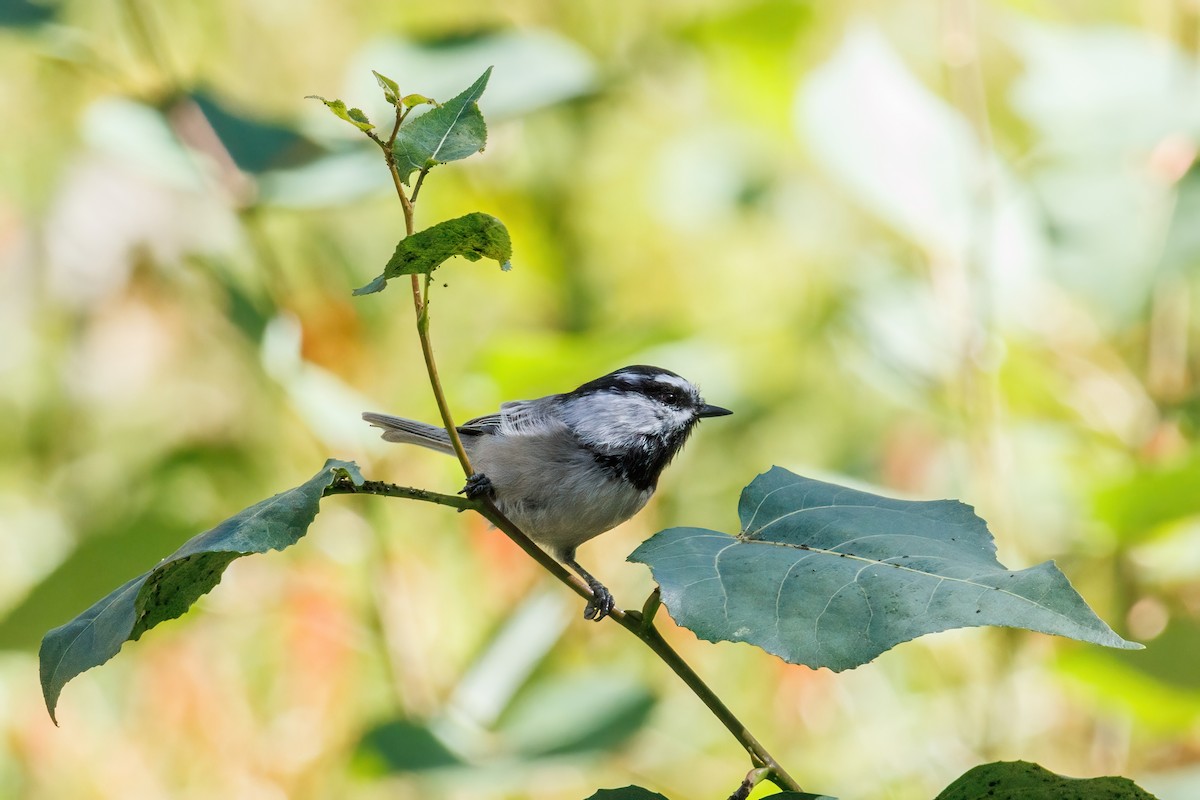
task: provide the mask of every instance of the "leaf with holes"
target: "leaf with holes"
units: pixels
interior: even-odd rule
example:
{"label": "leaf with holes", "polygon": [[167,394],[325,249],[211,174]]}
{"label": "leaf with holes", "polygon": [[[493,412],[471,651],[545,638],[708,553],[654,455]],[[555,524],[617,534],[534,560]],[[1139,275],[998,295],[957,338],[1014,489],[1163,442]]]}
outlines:
{"label": "leaf with holes", "polygon": [[743,531],[735,536],[698,528],[673,528],[660,532],[640,546],[629,559],[649,565],[662,591],[662,599],[676,621],[705,639],[749,642],[788,661],[838,671],[862,665],[899,643],[927,634],[957,628],[989,625],[1023,628],[1118,648],[1136,649],[1142,646],[1123,640],[1095,615],[1052,561],[1020,571],[1009,570],[996,559],[994,543],[984,521],[968,506],[953,500],[918,502],[892,499],[806,478],[776,467],[756,478],[742,493],[738,511]]}
{"label": "leaf with holes", "polygon": [[[402,180],[407,185],[413,171],[430,169],[440,163],[467,158],[486,147],[487,127],[477,102],[485,90],[492,70],[490,66],[471,87],[445,103],[402,125],[393,145],[394,162]],[[428,98],[418,95],[410,95],[402,98],[405,105],[411,106],[429,102]]]}
{"label": "leaf with holes", "polygon": [[1069,778],[1054,773],[1036,764],[1022,761],[994,763],[978,766],[968,771],[937,796],[936,800],[1060,800],[1155,800],[1154,796],[1139,787],[1129,779],[1121,777],[1105,777],[1086,779]]}
{"label": "leaf with holes", "polygon": [[83,672],[110,660],[127,641],[134,641],[160,623],[181,616],[198,599],[218,584],[226,567],[234,560],[246,555],[284,549],[300,539],[314,520],[325,489],[341,477],[360,485],[364,481],[355,463],[330,459],[321,471],[302,485],[255,504],[205,532],[194,537],[150,571],[128,581],[69,622],[46,633],[39,652],[41,683],[46,704],[52,720],[59,695],[67,682]]}
{"label": "leaf with holes", "polygon": [[354,295],[359,296],[384,290],[388,280],[404,275],[429,274],[452,256],[459,256],[473,262],[485,258],[496,260],[504,271],[511,269],[512,248],[510,235],[502,222],[493,216],[480,212],[473,212],[461,217],[439,223],[400,240],[383,273],[366,285],[353,291]]}

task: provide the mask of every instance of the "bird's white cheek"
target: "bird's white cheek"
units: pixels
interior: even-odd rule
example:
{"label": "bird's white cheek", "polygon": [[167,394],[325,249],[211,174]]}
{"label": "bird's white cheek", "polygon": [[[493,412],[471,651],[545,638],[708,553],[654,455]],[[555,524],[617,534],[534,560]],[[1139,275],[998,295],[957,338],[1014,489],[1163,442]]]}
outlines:
{"label": "bird's white cheek", "polygon": [[569,426],[585,441],[593,445],[614,449],[632,446],[645,436],[659,436],[677,426],[685,426],[691,414],[667,407],[643,397],[629,394],[611,398],[593,398],[587,403],[579,403],[567,408],[564,415]]}

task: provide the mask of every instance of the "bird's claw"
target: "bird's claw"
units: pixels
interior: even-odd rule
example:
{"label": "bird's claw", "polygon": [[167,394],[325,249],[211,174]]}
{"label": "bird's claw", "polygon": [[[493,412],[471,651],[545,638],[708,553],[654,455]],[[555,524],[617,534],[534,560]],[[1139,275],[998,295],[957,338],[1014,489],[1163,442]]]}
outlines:
{"label": "bird's claw", "polygon": [[485,475],[481,473],[475,473],[468,478],[466,484],[459,494],[463,494],[470,500],[475,500],[494,497],[495,492],[494,487],[490,479]]}
{"label": "bird's claw", "polygon": [[585,619],[598,622],[610,614],[615,606],[615,599],[609,590],[598,582],[592,582],[588,584],[593,596],[586,606],[584,613]]}

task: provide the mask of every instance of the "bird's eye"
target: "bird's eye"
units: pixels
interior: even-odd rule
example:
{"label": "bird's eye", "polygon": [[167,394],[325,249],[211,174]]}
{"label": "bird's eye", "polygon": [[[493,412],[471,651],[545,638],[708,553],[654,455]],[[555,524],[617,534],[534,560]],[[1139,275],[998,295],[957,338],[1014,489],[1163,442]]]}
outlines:
{"label": "bird's eye", "polygon": [[686,405],[688,398],[686,393],[678,387],[672,386],[666,386],[661,393],[660,400],[666,404],[674,406],[681,406]]}

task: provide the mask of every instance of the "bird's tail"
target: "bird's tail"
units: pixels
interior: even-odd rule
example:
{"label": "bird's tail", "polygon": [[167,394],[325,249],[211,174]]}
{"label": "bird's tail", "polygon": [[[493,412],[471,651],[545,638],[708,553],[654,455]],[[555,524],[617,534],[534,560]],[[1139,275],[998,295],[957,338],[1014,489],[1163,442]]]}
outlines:
{"label": "bird's tail", "polygon": [[383,429],[382,439],[391,442],[415,444],[447,454],[454,453],[449,438],[444,429],[424,423],[404,418],[369,412],[364,412],[361,417],[372,425]]}

